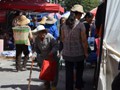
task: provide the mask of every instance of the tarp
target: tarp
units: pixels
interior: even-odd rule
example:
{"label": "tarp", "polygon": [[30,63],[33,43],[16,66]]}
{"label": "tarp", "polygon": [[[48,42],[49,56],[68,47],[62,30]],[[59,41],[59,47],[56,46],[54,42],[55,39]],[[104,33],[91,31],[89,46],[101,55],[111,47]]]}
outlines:
{"label": "tarp", "polygon": [[120,0],[114,0],[116,1],[112,0],[108,0],[107,5],[106,19],[105,30],[105,36],[104,40],[106,43],[108,45],[113,49],[119,53],[120,55],[120,45],[119,47],[120,43]]}
{"label": "tarp", "polygon": [[118,67],[120,60],[120,0],[107,0],[107,4],[106,17],[105,22],[104,33],[105,31],[104,38],[104,45],[103,45],[105,49],[103,49],[101,68],[100,74],[100,78],[99,89],[97,90],[112,90],[111,85],[112,85],[112,81],[113,81],[115,77],[118,73],[119,72]]}
{"label": "tarp", "polygon": [[64,12],[64,8],[62,7],[58,4],[48,3],[43,0],[44,1],[40,0],[34,0],[36,1],[32,0],[5,0],[3,1],[4,0],[0,1],[0,9],[4,9],[5,11],[5,9],[10,10],[24,10],[38,12],[59,12],[63,13]]}

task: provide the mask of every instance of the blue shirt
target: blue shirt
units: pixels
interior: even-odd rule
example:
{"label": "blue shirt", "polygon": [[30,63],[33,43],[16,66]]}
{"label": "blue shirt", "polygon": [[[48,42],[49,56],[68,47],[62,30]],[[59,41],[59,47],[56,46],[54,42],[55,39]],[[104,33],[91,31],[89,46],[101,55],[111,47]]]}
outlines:
{"label": "blue shirt", "polygon": [[48,28],[48,32],[53,35],[53,37],[57,40],[59,36],[59,32],[57,27],[56,24],[46,24],[44,25],[47,30]]}

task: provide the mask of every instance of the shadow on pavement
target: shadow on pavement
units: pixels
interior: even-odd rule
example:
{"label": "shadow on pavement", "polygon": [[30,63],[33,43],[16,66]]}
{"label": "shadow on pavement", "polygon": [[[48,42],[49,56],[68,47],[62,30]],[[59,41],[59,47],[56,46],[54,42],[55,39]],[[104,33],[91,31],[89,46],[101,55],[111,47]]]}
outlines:
{"label": "shadow on pavement", "polygon": [[10,68],[4,68],[0,67],[0,72],[17,72],[16,69]]}
{"label": "shadow on pavement", "polygon": [[[4,90],[5,89],[10,90],[8,89],[19,90],[28,90],[28,85],[14,85],[10,84],[12,85],[2,85],[0,88]],[[40,85],[31,85],[30,88],[30,90],[43,90],[42,87],[43,89],[43,85],[38,86]]]}
{"label": "shadow on pavement", "polygon": [[[31,78],[31,83],[32,81],[35,82],[43,82],[45,81],[38,79],[40,78]],[[29,78],[26,80],[29,81]]]}

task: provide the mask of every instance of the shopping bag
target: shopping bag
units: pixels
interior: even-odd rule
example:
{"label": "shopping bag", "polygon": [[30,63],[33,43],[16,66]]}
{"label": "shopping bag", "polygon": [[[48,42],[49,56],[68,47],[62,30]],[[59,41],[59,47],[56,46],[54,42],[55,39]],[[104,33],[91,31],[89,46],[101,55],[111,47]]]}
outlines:
{"label": "shopping bag", "polygon": [[55,77],[56,73],[57,63],[55,60],[43,60],[43,62],[42,67],[40,72],[39,79],[49,81],[53,81]]}

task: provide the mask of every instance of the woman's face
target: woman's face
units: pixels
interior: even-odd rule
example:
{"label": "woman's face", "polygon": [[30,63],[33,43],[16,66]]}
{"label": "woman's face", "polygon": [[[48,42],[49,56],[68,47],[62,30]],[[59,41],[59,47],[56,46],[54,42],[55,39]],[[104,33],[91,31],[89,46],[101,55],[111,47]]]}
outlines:
{"label": "woman's face", "polygon": [[89,18],[88,19],[88,23],[91,24],[92,23],[93,17]]}
{"label": "woman's face", "polygon": [[78,13],[76,16],[77,19],[80,20],[82,15],[82,13]]}
{"label": "woman's face", "polygon": [[47,31],[40,31],[38,34],[39,37],[42,42],[44,40],[47,33],[45,32]]}

